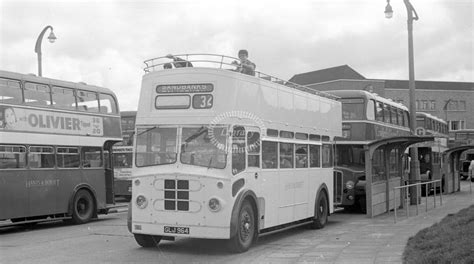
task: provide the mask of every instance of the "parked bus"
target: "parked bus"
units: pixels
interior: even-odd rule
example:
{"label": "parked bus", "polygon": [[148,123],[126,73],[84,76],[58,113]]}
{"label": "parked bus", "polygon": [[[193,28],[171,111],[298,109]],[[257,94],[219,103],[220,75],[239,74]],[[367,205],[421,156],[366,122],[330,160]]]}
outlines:
{"label": "parked bus", "polygon": [[137,243],[144,247],[155,246],[162,239],[172,240],[176,237],[226,239],[233,251],[240,252],[248,250],[258,235],[296,225],[309,224],[314,228],[323,228],[333,210],[333,139],[341,134],[341,104],[335,100],[335,96],[319,92],[257,72],[255,76],[247,75],[234,71],[235,66],[230,62],[236,58],[218,55],[193,55],[185,56],[194,67],[182,67],[163,70],[162,66],[168,60],[164,57],[146,61],[147,67],[143,79],[136,121],[136,135],[132,186],[131,219],[129,225]]}
{"label": "parked bus", "polygon": [[[365,213],[366,211],[366,193],[365,186],[366,182],[365,163],[365,148],[369,143],[380,139],[401,136],[410,135],[409,122],[409,113],[407,108],[403,105],[369,92],[360,90],[334,90],[328,92],[339,97],[342,104],[342,138],[338,138],[336,144],[336,161],[335,168],[342,176],[342,180],[336,182],[335,193],[336,205],[342,207],[349,209],[359,209]],[[373,166],[373,182],[381,180],[383,176],[384,166],[382,150],[377,150],[374,155]],[[397,155],[402,155],[395,150],[390,153],[390,175],[396,175],[398,164]]]}
{"label": "parked bus", "polygon": [[[439,118],[428,113],[420,112],[416,112],[416,127],[415,132],[420,136],[428,135],[436,137],[434,141],[419,143],[412,146],[418,148],[418,152],[420,167],[420,176],[422,181],[428,181],[441,179],[441,190],[444,190],[445,180],[442,174],[442,153],[448,149],[447,145],[449,136],[448,127],[447,122]],[[430,192],[434,190],[431,184],[427,187]],[[425,188],[422,188],[422,195],[426,192]],[[436,187],[440,189],[440,186]]]}
{"label": "parked bus", "polygon": [[100,213],[106,213],[113,204],[113,172],[108,154],[112,149],[113,144],[121,140],[120,117],[116,97],[111,90],[81,83],[76,83],[4,71],[0,72],[0,218],[5,225],[13,223],[26,223],[51,219],[68,219],[77,224],[85,223]]}
{"label": "parked bus", "polygon": [[136,111],[122,111],[120,115],[121,115],[121,125],[123,137],[123,142],[117,143],[114,147],[114,152],[113,156],[114,160],[114,191],[115,197],[121,197],[130,200],[131,198],[131,180],[130,180],[132,173],[133,137],[135,126]]}
{"label": "parked bus", "polygon": [[[464,129],[460,130],[454,131],[454,141],[451,147],[457,147],[461,146],[474,145],[474,129]],[[474,160],[474,150],[471,149],[466,151],[461,154],[459,162],[459,168],[460,178],[464,180],[469,177],[469,168],[471,160]],[[473,178],[470,180],[474,182]]]}

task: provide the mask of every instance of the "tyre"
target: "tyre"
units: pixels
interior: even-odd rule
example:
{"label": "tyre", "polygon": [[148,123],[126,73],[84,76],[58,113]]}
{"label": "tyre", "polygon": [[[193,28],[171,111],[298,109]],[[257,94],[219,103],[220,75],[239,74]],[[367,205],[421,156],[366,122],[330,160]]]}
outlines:
{"label": "tyre", "polygon": [[92,196],[88,191],[81,189],[76,194],[73,201],[72,214],[72,223],[77,224],[81,224],[86,223],[90,221],[94,214],[95,209],[95,205],[94,200]]}
{"label": "tyre", "polygon": [[320,229],[324,227],[326,225],[328,217],[328,199],[325,191],[321,191],[318,196],[316,201],[315,208],[315,215],[313,219],[313,221],[310,225],[310,228],[315,229]]}
{"label": "tyre", "polygon": [[154,247],[158,246],[159,242],[160,242],[162,237],[160,236],[156,236],[140,234],[134,234],[134,237],[137,243],[142,247]]}
{"label": "tyre", "polygon": [[242,204],[238,214],[237,225],[237,231],[235,235],[229,240],[229,246],[231,251],[239,253],[247,251],[251,246],[255,239],[257,230],[256,229],[255,212],[249,201],[245,200]]}

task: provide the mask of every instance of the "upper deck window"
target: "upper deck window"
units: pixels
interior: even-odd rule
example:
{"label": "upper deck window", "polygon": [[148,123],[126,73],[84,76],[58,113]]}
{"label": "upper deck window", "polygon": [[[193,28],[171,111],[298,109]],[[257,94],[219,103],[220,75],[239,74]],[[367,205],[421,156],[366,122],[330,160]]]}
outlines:
{"label": "upper deck window", "polygon": [[77,102],[78,108],[80,111],[95,112],[99,112],[99,102],[97,98],[97,94],[94,92],[86,91],[82,90],[78,90],[77,93]]}
{"label": "upper deck window", "polygon": [[342,105],[342,116],[343,120],[361,120],[365,119],[364,116],[364,100],[361,98],[351,98],[347,99],[341,99]]}
{"label": "upper deck window", "polygon": [[99,96],[100,112],[103,113],[118,113],[117,104],[113,96],[112,95],[100,93]]}
{"label": "upper deck window", "polygon": [[7,103],[18,104],[22,103],[22,94],[19,81],[0,78],[0,103]]}
{"label": "upper deck window", "polygon": [[25,103],[30,105],[41,106],[47,106],[51,105],[51,95],[49,86],[44,84],[32,83],[26,82],[24,88],[24,95]]}
{"label": "upper deck window", "polygon": [[60,87],[53,87],[52,90],[53,106],[56,108],[68,110],[76,110],[76,99],[74,95],[74,91],[71,89]]}

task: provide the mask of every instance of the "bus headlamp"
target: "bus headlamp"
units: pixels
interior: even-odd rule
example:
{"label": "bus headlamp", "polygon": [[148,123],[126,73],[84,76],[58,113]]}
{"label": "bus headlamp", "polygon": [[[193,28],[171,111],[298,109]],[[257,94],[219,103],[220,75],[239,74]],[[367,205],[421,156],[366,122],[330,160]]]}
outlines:
{"label": "bus headlamp", "polygon": [[211,198],[208,203],[209,209],[213,212],[217,212],[221,210],[222,206],[222,204],[218,198]]}
{"label": "bus headlamp", "polygon": [[354,188],[354,182],[353,181],[350,181],[346,182],[346,188],[349,189],[349,190]]}
{"label": "bus headlamp", "polygon": [[148,203],[147,199],[146,197],[142,195],[138,195],[136,199],[136,204],[138,207],[138,208],[142,209],[146,208],[146,207]]}

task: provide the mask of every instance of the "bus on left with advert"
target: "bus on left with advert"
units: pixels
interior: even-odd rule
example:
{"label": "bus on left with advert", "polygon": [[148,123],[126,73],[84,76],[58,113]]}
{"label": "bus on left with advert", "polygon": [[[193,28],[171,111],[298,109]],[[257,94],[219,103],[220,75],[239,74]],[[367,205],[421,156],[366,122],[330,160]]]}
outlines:
{"label": "bus on left with advert", "polygon": [[253,76],[238,72],[232,63],[236,58],[210,54],[189,54],[181,56],[191,62],[193,67],[164,68],[167,57],[156,58],[145,62],[148,66],[143,77],[136,122],[133,163],[132,196],[128,226],[138,244],[144,247],[154,247],[162,240],[172,240],[176,237],[226,239],[232,251],[241,252],[248,250],[259,235],[304,224],[316,228],[324,227],[333,208],[333,138],[341,136],[341,103],[335,100],[337,97],[301,86],[258,72]]}
{"label": "bus on left with advert", "polygon": [[114,203],[113,190],[113,171],[110,153],[114,144],[122,140],[119,111],[116,96],[111,90],[82,83],[76,83],[4,71],[0,72],[0,226],[15,224],[34,223],[41,221],[64,219],[77,224],[85,223],[96,217],[98,213],[107,213]]}

